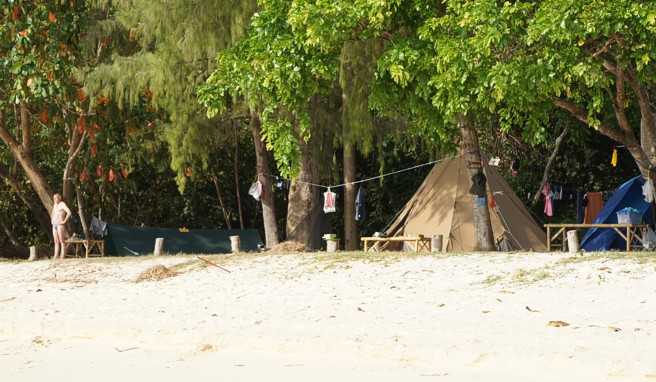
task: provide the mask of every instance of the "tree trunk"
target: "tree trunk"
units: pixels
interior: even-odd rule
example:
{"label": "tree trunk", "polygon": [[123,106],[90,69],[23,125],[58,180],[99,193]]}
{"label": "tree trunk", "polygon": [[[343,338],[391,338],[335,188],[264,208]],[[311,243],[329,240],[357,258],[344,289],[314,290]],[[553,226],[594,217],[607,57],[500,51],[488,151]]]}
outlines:
{"label": "tree trunk", "polygon": [[235,140],[234,163],[234,171],[235,191],[238,209],[240,228],[242,231],[244,228],[244,224],[242,206],[241,201],[239,179],[239,139],[237,131],[235,127]]}
{"label": "tree trunk", "polygon": [[75,160],[79,154],[84,143],[86,132],[79,133],[78,129],[74,125],[70,134],[67,162],[66,163],[63,174],[62,187],[62,197],[65,203],[70,206],[72,203],[74,187],[73,180],[73,171]]}
{"label": "tree trunk", "polygon": [[83,196],[79,185],[75,183],[75,192],[78,209],[78,214],[81,224],[83,231],[84,236],[86,240],[90,240],[91,238],[85,212]]}
{"label": "tree trunk", "polygon": [[357,250],[359,247],[359,239],[357,223],[355,219],[355,213],[356,185],[352,183],[355,181],[356,163],[356,155],[354,145],[350,143],[345,142],[343,147],[344,175],[345,188],[344,197],[344,245],[346,250]]}
{"label": "tree trunk", "polygon": [[31,132],[30,115],[28,107],[25,102],[20,102],[20,124],[22,136],[22,149],[26,154],[31,156]]}
{"label": "tree trunk", "polygon": [[30,153],[25,152],[23,148],[9,132],[4,123],[4,115],[0,110],[0,138],[9,148],[13,156],[19,163],[23,169],[33,188],[37,194],[43,206],[49,214],[53,207],[52,190],[46,179],[34,162]]}
{"label": "tree trunk", "polygon": [[[642,174],[646,176],[652,165],[648,155],[641,146],[639,141],[627,124],[626,118],[620,118],[621,112],[620,107],[614,106],[618,109],[616,113],[618,121],[622,129],[618,129],[603,122],[594,127],[598,132],[624,145],[627,149],[634,159]],[[588,121],[588,113],[585,109],[566,99],[554,99],[553,101],[556,106],[567,111],[573,116],[581,122],[591,127]]]}
{"label": "tree trunk", "polygon": [[217,196],[217,197],[220,209],[221,208],[222,212],[226,225],[227,229],[232,229],[231,221],[230,220],[230,216],[225,206],[219,184],[218,178],[216,175],[212,175],[211,177],[214,185]]}
{"label": "tree trunk", "polygon": [[[495,250],[494,240],[487,198],[487,191],[486,182],[483,185],[483,191],[481,195],[471,195],[474,200],[473,207],[473,212],[475,235],[476,250],[483,251],[491,251]],[[483,173],[482,159],[476,130],[467,116],[462,114],[458,116],[458,123],[462,138],[461,147],[472,181]]]}
{"label": "tree trunk", "polygon": [[341,91],[341,109],[344,175],[344,180],[346,184],[344,198],[344,245],[346,250],[357,250],[359,246],[359,234],[355,216],[356,186],[348,183],[355,181],[356,165],[356,153],[358,149],[365,154],[370,150],[373,144],[373,120],[369,105],[370,87],[374,77],[376,62],[384,47],[382,41],[377,39],[347,41],[343,46],[340,55],[340,66],[339,79]]}
{"label": "tree trunk", "polygon": [[259,117],[256,112],[251,111],[251,117],[250,124],[255,148],[257,168],[258,179],[262,185],[262,193],[261,198],[263,222],[265,235],[266,247],[270,248],[279,243],[277,220],[275,208],[275,195],[273,190],[272,179],[269,174],[271,173],[269,165],[268,154],[261,135],[261,123]]}
{"label": "tree trunk", "polygon": [[303,142],[303,140],[299,143],[301,155],[299,172],[297,178],[292,181],[289,192],[287,222],[287,240],[294,241],[302,244],[308,249],[314,249],[313,241],[313,234],[318,224],[316,211],[319,200],[319,189],[309,184],[317,182],[316,165],[314,161],[314,151],[311,137],[309,142]]}
{"label": "tree trunk", "polygon": [[[595,128],[603,134],[625,145],[635,160],[643,176],[647,176],[656,161],[656,116],[652,107],[647,89],[642,85],[631,64],[623,65],[604,59],[602,63],[605,69],[615,76],[615,95],[611,99],[620,130],[616,129],[603,123]],[[626,115],[627,95],[624,88],[627,81],[638,99],[641,116],[640,139],[637,138]],[[582,122],[588,124],[586,110],[573,103],[566,100],[556,99],[555,104],[569,112]]]}
{"label": "tree trunk", "polygon": [[51,222],[49,215],[42,207],[42,206],[27,196],[25,191],[19,181],[4,168],[0,166],[0,178],[4,178],[11,188],[18,196],[21,200],[30,210],[33,216],[50,239],[52,235]]}
{"label": "tree trunk", "polygon": [[562,132],[557,138],[555,142],[554,148],[550,156],[546,165],[540,185],[535,194],[533,198],[532,205],[534,206],[538,203],[543,188],[545,184],[548,180],[549,173],[553,163],[556,157],[560,147],[568,131],[568,128],[564,128]]}

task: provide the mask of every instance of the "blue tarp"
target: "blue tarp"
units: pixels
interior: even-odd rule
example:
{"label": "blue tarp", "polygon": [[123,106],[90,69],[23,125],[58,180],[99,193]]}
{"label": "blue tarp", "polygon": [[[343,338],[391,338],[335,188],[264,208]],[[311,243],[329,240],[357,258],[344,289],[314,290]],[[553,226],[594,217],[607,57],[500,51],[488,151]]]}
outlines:
{"label": "blue tarp", "polygon": [[253,229],[241,230],[217,230],[201,229],[185,232],[175,229],[145,227],[139,228],[113,224],[109,224],[106,240],[106,250],[108,255],[141,255],[153,253],[155,238],[164,238],[164,252],[172,254],[182,253],[195,254],[214,254],[231,252],[230,236],[235,235],[240,236],[240,246],[242,251],[256,251],[262,243],[258,231]]}
{"label": "blue tarp", "polygon": [[[605,203],[604,207],[599,213],[594,223],[599,224],[614,224],[618,222],[617,217],[617,212],[627,207],[631,207],[637,210],[644,223],[653,224],[654,220],[651,204],[646,202],[642,193],[642,187],[644,183],[642,176],[637,176],[626,182],[617,188],[609,200]],[[581,242],[581,248],[586,251],[603,251],[613,249],[626,249],[626,242],[614,229],[598,228],[592,228],[587,231]]]}

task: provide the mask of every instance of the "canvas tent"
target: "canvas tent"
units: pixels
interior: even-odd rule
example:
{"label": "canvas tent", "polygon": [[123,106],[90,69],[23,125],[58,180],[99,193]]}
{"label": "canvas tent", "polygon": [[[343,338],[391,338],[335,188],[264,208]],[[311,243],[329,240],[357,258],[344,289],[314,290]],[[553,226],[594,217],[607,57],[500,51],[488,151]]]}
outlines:
{"label": "canvas tent", "polygon": [[[646,202],[642,193],[642,187],[644,183],[642,176],[637,176],[627,181],[617,188],[598,215],[594,222],[596,224],[616,224],[618,221],[617,216],[617,212],[627,207],[631,207],[637,210],[645,223],[650,224],[654,223],[653,211],[650,203]],[[586,251],[603,251],[613,249],[626,249],[626,241],[613,229],[592,228],[587,231],[581,242],[581,248]]]}
{"label": "canvas tent", "polygon": [[[464,158],[460,156],[455,158],[445,160],[435,165],[415,194],[405,206],[385,233],[389,236],[406,236],[422,234],[427,237],[439,234],[443,235],[443,251],[470,251],[475,250],[473,215],[473,197],[469,192],[471,181]],[[484,170],[488,183],[488,191],[493,193],[496,206],[489,209],[495,241],[500,250],[527,250],[542,251],[546,250],[546,236],[508,184],[494,168],[484,164]]]}
{"label": "canvas tent", "polygon": [[106,249],[108,255],[143,255],[153,253],[155,238],[165,238],[163,252],[174,254],[181,253],[199,254],[204,253],[231,253],[230,235],[240,235],[240,243],[242,251],[255,251],[262,243],[258,230],[216,230],[202,229],[185,232],[176,229],[145,227],[138,228],[113,224],[107,224]]}

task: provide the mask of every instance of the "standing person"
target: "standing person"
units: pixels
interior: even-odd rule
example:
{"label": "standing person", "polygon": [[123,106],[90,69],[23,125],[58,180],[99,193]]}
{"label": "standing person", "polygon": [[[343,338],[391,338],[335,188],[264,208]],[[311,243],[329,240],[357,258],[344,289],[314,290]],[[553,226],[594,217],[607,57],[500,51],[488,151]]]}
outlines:
{"label": "standing person", "polygon": [[67,235],[66,227],[65,226],[71,216],[71,212],[68,206],[63,202],[60,194],[54,194],[53,198],[54,200],[54,206],[51,215],[51,221],[53,230],[54,248],[54,254],[53,259],[57,259],[58,255],[62,260],[65,255],[67,247],[66,241]]}

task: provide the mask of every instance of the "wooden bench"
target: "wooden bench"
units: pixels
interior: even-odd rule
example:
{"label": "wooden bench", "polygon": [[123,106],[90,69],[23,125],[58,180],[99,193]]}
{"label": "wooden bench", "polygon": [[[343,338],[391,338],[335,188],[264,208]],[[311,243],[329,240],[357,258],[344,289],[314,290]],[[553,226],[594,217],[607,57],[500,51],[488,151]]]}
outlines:
{"label": "wooden bench", "polygon": [[[361,240],[363,242],[364,252],[377,252],[385,250],[392,242],[406,242],[411,244],[409,245],[414,245],[414,251],[419,252],[423,250],[430,252],[431,250],[431,240],[432,239],[420,236],[400,236],[396,237],[362,237]],[[373,242],[373,246],[369,244]]]}
{"label": "wooden bench", "polygon": [[75,257],[79,257],[82,247],[84,250],[85,258],[89,258],[91,256],[98,256],[102,257],[105,255],[105,251],[104,240],[89,240],[78,238],[71,238],[65,241],[68,244],[74,246],[75,250]]}
{"label": "wooden bench", "polygon": [[[626,241],[626,251],[630,253],[632,248],[640,247],[644,247],[644,239],[648,226],[647,224],[545,224],[547,239],[547,250],[551,251],[553,246],[560,247],[563,251],[565,248],[565,243],[567,242],[566,233],[567,229],[575,229],[575,230],[592,228],[613,229]],[[560,239],[560,243],[555,243]],[[634,242],[640,243],[634,245]],[[556,233],[552,234],[553,230]]]}

